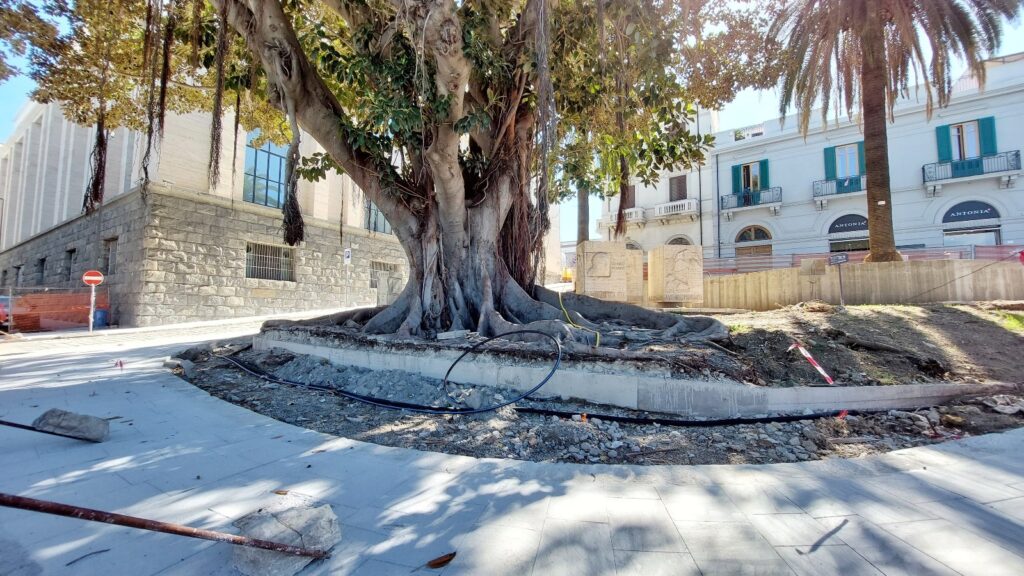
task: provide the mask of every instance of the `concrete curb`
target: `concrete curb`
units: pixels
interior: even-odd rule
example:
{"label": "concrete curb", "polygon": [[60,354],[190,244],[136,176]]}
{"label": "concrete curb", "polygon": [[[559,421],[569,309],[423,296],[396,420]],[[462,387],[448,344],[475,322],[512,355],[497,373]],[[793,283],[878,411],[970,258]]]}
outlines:
{"label": "concrete curb", "polygon": [[[773,414],[797,414],[841,410],[872,410],[911,409],[936,405],[960,396],[978,394],[992,394],[1017,390],[1019,385],[1003,383],[969,384],[946,383],[885,386],[764,388],[722,379],[682,378],[663,367],[627,362],[563,361],[561,368],[537,396],[569,398],[639,410],[676,414],[692,418],[752,417]],[[254,347],[258,352],[280,347],[294,353],[322,357],[335,364],[366,368],[399,370],[434,378],[442,378],[462,350],[417,347],[400,343],[371,343],[343,342],[313,335],[303,331],[269,329],[254,337]],[[538,361],[485,352],[465,358],[452,373],[451,380],[458,383],[505,387],[523,391],[530,389],[550,372],[550,361]]]}

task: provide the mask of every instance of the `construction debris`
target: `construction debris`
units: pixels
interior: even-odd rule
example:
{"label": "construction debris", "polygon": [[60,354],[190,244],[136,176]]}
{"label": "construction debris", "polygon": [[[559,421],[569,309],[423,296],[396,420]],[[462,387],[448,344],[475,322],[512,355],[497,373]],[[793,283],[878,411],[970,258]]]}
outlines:
{"label": "construction debris", "polygon": [[32,427],[40,431],[47,432],[77,438],[94,442],[104,442],[109,436],[109,423],[105,420],[93,416],[75,413],[58,409],[50,409],[40,416],[32,423]]}

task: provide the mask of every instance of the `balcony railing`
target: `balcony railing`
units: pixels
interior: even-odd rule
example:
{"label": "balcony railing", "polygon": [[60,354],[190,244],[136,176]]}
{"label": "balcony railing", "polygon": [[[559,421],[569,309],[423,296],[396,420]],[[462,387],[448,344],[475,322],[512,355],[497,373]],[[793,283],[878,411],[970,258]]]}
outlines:
{"label": "balcony railing", "polygon": [[624,212],[626,222],[643,222],[645,219],[645,212],[643,208],[627,208]]}
{"label": "balcony railing", "polygon": [[861,175],[844,178],[831,179],[815,181],[813,184],[813,195],[815,198],[824,196],[828,196],[858,192],[866,190],[866,175]]}
{"label": "balcony railing", "polygon": [[756,206],[778,203],[781,203],[782,187],[773,187],[757,191],[748,191],[738,194],[727,195],[720,198],[721,209],[726,210]]}
{"label": "balcony railing", "polygon": [[942,162],[927,164],[922,167],[923,179],[925,183],[1010,171],[1021,171],[1021,158],[1019,150],[1014,150],[972,158],[947,162]]}
{"label": "balcony railing", "polygon": [[686,214],[693,214],[698,212],[698,205],[696,199],[685,199],[658,205],[655,208],[655,217],[667,217]]}

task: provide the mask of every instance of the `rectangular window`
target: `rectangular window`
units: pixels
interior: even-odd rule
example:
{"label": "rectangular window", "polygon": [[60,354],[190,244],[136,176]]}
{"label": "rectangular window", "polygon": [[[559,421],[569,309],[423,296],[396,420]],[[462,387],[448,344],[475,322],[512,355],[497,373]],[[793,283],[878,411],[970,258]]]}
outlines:
{"label": "rectangular window", "polygon": [[36,279],[35,283],[37,286],[41,286],[45,284],[45,277],[46,257],[37,259],[36,268]]}
{"label": "rectangular window", "polygon": [[286,281],[294,281],[293,248],[253,243],[247,243],[246,250],[246,278]]}
{"label": "rectangular window", "polygon": [[70,249],[65,251],[63,269],[66,281],[69,282],[73,281],[73,274],[77,259],[77,249]]}
{"label": "rectangular window", "polygon": [[116,237],[104,240],[104,247],[101,271],[106,275],[113,275],[116,271],[116,255],[118,238]]}
{"label": "rectangular window", "polygon": [[973,121],[950,125],[950,131],[953,160],[962,160],[981,156],[980,149],[980,143],[978,125],[978,121]]}
{"label": "rectangular window", "polygon": [[0,287],[5,287],[7,286],[8,276],[8,271],[9,270],[5,269],[0,272]]}
{"label": "rectangular window", "polygon": [[371,261],[370,289],[376,289],[385,284],[386,280],[397,273],[399,267],[395,264],[379,261]]}
{"label": "rectangular window", "polygon": [[760,162],[754,162],[756,163],[745,164],[741,166],[742,182],[742,189],[745,191],[758,191],[761,189],[760,170]]}
{"label": "rectangular window", "polygon": [[23,276],[22,272],[23,266],[14,266],[14,286],[17,287],[21,286],[23,281]]}
{"label": "rectangular window", "polygon": [[836,175],[837,179],[842,179],[860,176],[860,163],[858,150],[859,146],[856,144],[849,145],[839,146],[835,147],[836,161]]}
{"label": "rectangular window", "polygon": [[390,225],[378,207],[372,202],[367,200],[365,206],[365,218],[364,227],[368,230],[390,234],[392,230]]}
{"label": "rectangular window", "polygon": [[670,202],[685,200],[687,197],[687,177],[684,175],[680,176],[671,177],[669,182],[670,194]]}
{"label": "rectangular window", "polygon": [[243,197],[244,201],[274,208],[278,208],[283,205],[285,190],[287,148],[268,141],[257,149],[252,143],[259,137],[259,131],[253,131],[249,136],[245,154]]}

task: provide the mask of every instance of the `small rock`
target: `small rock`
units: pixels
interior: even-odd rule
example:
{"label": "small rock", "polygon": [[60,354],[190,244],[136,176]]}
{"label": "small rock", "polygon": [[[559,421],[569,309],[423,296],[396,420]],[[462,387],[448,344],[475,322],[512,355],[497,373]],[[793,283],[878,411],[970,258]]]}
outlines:
{"label": "small rock", "polygon": [[109,436],[109,425],[108,421],[92,416],[74,413],[58,409],[50,409],[40,416],[32,423],[32,427],[42,430],[76,437],[96,442],[104,442]]}
{"label": "small rock", "polygon": [[612,449],[607,452],[608,459],[609,458],[617,458],[618,454],[617,450]]}
{"label": "small rock", "polygon": [[940,419],[940,422],[943,426],[959,428],[963,426],[965,422],[964,418],[953,414],[943,414]]}

